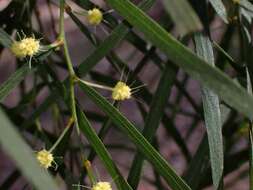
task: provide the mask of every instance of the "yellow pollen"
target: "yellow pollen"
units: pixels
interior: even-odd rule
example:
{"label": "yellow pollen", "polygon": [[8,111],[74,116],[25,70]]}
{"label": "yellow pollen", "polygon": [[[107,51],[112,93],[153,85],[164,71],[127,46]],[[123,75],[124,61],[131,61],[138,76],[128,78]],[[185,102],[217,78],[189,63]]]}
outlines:
{"label": "yellow pollen", "polygon": [[42,167],[46,168],[47,169],[52,166],[52,162],[54,161],[53,155],[49,152],[46,150],[44,149],[38,152],[36,158],[37,156],[37,159]]}
{"label": "yellow pollen", "polygon": [[103,14],[102,13],[99,9],[95,8],[94,8],[90,10],[88,10],[88,12],[87,19],[89,24],[92,25],[98,25],[102,22],[103,18]]}
{"label": "yellow pollen", "polygon": [[11,46],[11,48],[10,48],[14,55],[19,58],[23,58],[27,56],[32,56],[39,52],[40,44],[39,40],[34,39],[36,38],[29,37],[27,38],[25,38],[20,41],[15,41]]}
{"label": "yellow pollen", "polygon": [[95,184],[91,189],[92,190],[112,190],[112,188],[109,182],[99,182]]}
{"label": "yellow pollen", "polygon": [[131,90],[129,86],[128,86],[123,82],[119,81],[113,89],[112,93],[112,97],[113,99],[119,101],[117,100],[122,100],[129,99],[131,96]]}

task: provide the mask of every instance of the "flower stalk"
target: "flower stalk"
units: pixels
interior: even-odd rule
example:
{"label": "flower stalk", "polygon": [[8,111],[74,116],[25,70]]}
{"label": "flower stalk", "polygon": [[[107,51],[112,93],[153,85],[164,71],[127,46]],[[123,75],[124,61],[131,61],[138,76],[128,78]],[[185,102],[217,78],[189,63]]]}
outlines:
{"label": "flower stalk", "polygon": [[76,109],[75,100],[74,85],[76,76],[74,71],[72,62],[70,56],[66,40],[64,28],[64,18],[65,4],[65,0],[60,0],[60,24],[59,35],[58,39],[63,42],[63,48],[64,54],[70,77],[69,80],[69,85],[71,108],[72,116],[74,119],[76,125],[78,136],[80,133],[80,132],[77,120]]}

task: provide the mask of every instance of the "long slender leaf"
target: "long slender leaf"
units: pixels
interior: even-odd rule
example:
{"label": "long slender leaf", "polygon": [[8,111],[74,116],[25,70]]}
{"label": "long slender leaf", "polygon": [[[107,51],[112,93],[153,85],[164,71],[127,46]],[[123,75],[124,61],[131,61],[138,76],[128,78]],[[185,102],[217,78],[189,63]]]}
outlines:
{"label": "long slender leaf", "polygon": [[[252,156],[253,152],[253,130],[252,119],[250,119],[249,124],[249,150],[250,148],[249,153],[249,167],[250,165],[249,172],[249,182],[250,190],[252,190],[253,188],[253,154]],[[248,69],[249,68],[246,68],[247,82],[247,89],[249,94],[252,94],[252,88],[250,75]]]}
{"label": "long slender leaf", "polygon": [[160,155],[153,147],[140,133],[135,127],[135,126],[128,121],[121,113],[108,102],[105,98],[101,96],[94,90],[85,84],[80,82],[78,83],[81,88],[91,100],[93,100],[96,105],[107,114],[116,125],[118,127],[128,136],[147,160],[152,163],[157,172],[162,176],[163,176],[166,181],[171,187],[172,189],[179,190],[190,190],[190,187],[180,178],[169,164]]}
{"label": "long slender leaf", "polygon": [[[161,119],[163,115],[170,92],[177,74],[177,68],[173,65],[167,65],[163,72],[162,76],[159,83],[157,90],[154,96],[153,97],[151,105],[150,110],[147,116],[146,116],[144,128],[142,132],[143,136],[150,142],[152,142],[152,140],[159,125]],[[144,159],[142,155],[139,153],[137,153],[134,158],[129,174],[128,181],[133,188],[133,189],[137,189],[140,179],[141,171]]]}
{"label": "long slender leaf", "polygon": [[223,20],[225,23],[228,23],[227,12],[225,7],[222,1],[223,0],[209,0],[209,2],[210,2],[217,13]]}
{"label": "long slender leaf", "polygon": [[106,0],[107,2],[131,23],[131,24],[144,33],[145,37],[162,50],[168,56],[171,61],[173,61],[195,79],[201,82],[203,86],[207,87],[215,93],[228,104],[243,113],[247,116],[251,117],[253,114],[253,96],[248,95],[246,91],[218,69],[213,67],[198,57],[187,48],[180,43],[158,24],[153,20],[147,16],[144,12],[139,9],[133,4],[127,0]]}
{"label": "long slender leaf", "polygon": [[[204,110],[204,115],[205,123],[207,130],[209,147],[210,153],[212,173],[213,182],[215,189],[218,189],[221,184],[222,187],[223,179],[222,180],[223,173],[223,159],[224,161],[223,149],[222,132],[221,117],[219,104],[219,100],[218,96],[208,89],[204,87],[202,89],[202,98]],[[214,58],[212,46],[211,42],[208,37],[202,34],[198,33],[199,34],[195,34],[195,42],[197,54],[202,57],[210,64],[214,67]]]}
{"label": "long slender leaf", "polygon": [[163,0],[165,7],[165,8],[170,15],[176,26],[178,31],[182,36],[188,33],[189,33],[201,30],[202,29],[202,25],[200,20],[196,14],[194,10],[186,0]]}
{"label": "long slender leaf", "polygon": [[79,109],[77,109],[78,121],[80,129],[88,140],[106,167],[109,172],[111,176],[115,181],[119,190],[130,190],[132,189],[130,185],[126,182],[120,173],[113,161],[110,155],[107,151],[104,145],[97,135],[95,131],[91,126],[89,122],[83,112]]}
{"label": "long slender leaf", "polygon": [[0,102],[2,102],[7,95],[22,81],[27,74],[31,73],[34,69],[30,69],[28,65],[26,64],[25,64],[13,73],[0,87]]}
{"label": "long slender leaf", "polygon": [[35,159],[35,155],[31,149],[25,142],[15,129],[8,119],[5,114],[1,109],[0,111],[0,119],[1,123],[0,128],[1,131],[0,136],[0,142],[2,146],[5,151],[15,162],[18,168],[20,169],[23,174],[27,179],[29,181],[39,190],[57,190],[58,188],[57,186],[50,176],[49,176],[47,171],[42,169],[39,165]]}
{"label": "long slender leaf", "polygon": [[10,34],[7,34],[4,30],[0,28],[0,45],[1,43],[4,47],[9,48],[11,45],[13,41],[9,35]]}

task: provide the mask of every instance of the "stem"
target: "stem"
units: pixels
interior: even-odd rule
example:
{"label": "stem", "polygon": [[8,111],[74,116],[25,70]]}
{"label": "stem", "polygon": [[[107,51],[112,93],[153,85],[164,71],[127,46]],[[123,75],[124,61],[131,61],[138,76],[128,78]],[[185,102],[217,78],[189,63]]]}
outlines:
{"label": "stem", "polygon": [[65,36],[64,27],[64,16],[65,4],[65,0],[60,0],[60,27],[59,40],[63,42],[63,48],[66,61],[68,69],[70,76],[69,87],[70,93],[71,107],[72,117],[73,117],[76,124],[78,136],[80,133],[79,128],[77,120],[76,111],[75,101],[74,86],[74,81],[76,77],[73,67],[68,48]]}
{"label": "stem", "polygon": [[106,86],[97,84],[83,80],[79,78],[77,80],[89,86],[102,89],[112,91],[113,89],[113,88]]}
{"label": "stem", "polygon": [[60,136],[54,144],[50,149],[49,152],[52,152],[57,146],[61,141],[67,132],[70,128],[74,121],[74,119],[75,118],[71,117],[68,122],[67,125],[63,131]]}
{"label": "stem", "polygon": [[84,160],[84,167],[86,168],[87,174],[89,178],[92,185],[92,186],[96,184],[97,182],[96,176],[94,174],[92,170],[91,164],[89,160]]}
{"label": "stem", "polygon": [[68,68],[69,71],[71,76],[75,76],[75,73],[72,65],[72,61],[71,61],[67,45],[65,36],[64,27],[64,16],[65,4],[65,0],[60,0],[60,32],[59,37],[60,41],[63,41],[64,55],[65,55],[66,61]]}

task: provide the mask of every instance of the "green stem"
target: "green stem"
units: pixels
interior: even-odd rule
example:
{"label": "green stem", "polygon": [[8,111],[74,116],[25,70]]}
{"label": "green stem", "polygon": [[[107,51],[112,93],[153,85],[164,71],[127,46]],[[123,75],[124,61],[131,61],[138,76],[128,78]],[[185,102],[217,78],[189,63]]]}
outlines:
{"label": "green stem", "polygon": [[87,174],[92,185],[92,186],[96,184],[97,182],[96,176],[94,174],[92,169],[91,164],[89,160],[84,160],[84,166],[87,172]]}
{"label": "green stem", "polygon": [[71,117],[67,125],[63,131],[60,136],[54,144],[50,149],[49,152],[52,152],[57,146],[61,141],[67,132],[70,128],[74,121],[75,120]]}
{"label": "green stem", "polygon": [[72,116],[74,119],[77,129],[77,133],[80,134],[79,128],[77,120],[76,111],[75,101],[74,86],[76,76],[74,71],[68,48],[65,35],[64,28],[64,16],[65,4],[65,0],[60,0],[60,27],[59,40],[63,42],[63,48],[66,61],[68,69],[70,76],[70,84],[69,88],[70,92],[71,108]]}
{"label": "green stem", "polygon": [[112,91],[113,89],[114,88],[110,87],[98,84],[86,81],[79,78],[77,80],[89,86],[101,89]]}

